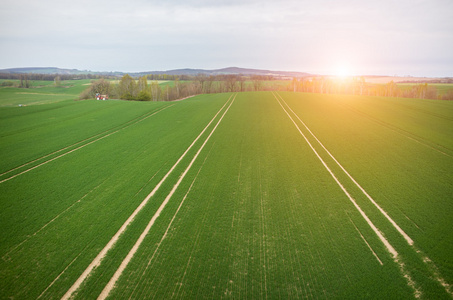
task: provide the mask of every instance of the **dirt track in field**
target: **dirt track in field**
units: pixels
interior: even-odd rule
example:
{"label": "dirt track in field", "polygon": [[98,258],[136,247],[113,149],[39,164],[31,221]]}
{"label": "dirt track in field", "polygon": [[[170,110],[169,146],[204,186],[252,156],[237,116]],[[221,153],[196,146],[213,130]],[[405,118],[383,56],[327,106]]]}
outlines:
{"label": "dirt track in field", "polygon": [[123,224],[117,232],[104,247],[93,260],[85,270],[69,289],[61,299],[70,299],[74,293],[78,290],[80,286],[90,275],[95,268],[99,266],[109,250],[112,249],[122,234],[135,218],[138,213],[142,210],[149,200],[157,191],[163,183],[168,177],[193,146],[203,134],[230,100],[230,97],[197,137],[181,156],[167,173],[151,192],[141,203],[128,218]]}
{"label": "dirt track in field", "polygon": [[219,125],[235,100],[236,96],[235,95],[231,102],[211,132],[199,149],[179,179],[156,212],[141,235],[123,261],[120,266],[105,287],[99,296],[98,300],[106,298],[114,287],[117,281],[122,274],[124,270],[134,256],[146,236],[149,232],[155,221],[160,215],[163,210],[188,172],[208,141]]}

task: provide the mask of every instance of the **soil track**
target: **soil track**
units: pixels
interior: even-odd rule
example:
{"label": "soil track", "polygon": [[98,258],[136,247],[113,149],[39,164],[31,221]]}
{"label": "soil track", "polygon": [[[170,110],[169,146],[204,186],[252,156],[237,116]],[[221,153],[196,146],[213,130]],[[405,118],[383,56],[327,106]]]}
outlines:
{"label": "soil track", "polygon": [[[350,179],[362,192],[375,206],[387,219],[401,235],[402,235],[409,245],[413,245],[413,241],[400,227],[377,203],[349,173],[327,149],[321,142],[313,133],[307,126],[283,99],[278,93],[277,94],[282,100],[289,109],[297,118],[318,143],[325,151],[335,162],[341,169]],[[296,123],[294,123],[297,127]]]}
{"label": "soil track", "polygon": [[[416,284],[405,267],[404,263],[402,263],[399,254],[382,233],[374,224],[369,218],[342,184],[335,175],[313,146],[308,139],[301,130],[297,124],[288,112],[284,107],[279,99],[274,95],[275,98],[299,132],[303,137],[309,146],[337,184],[355,207],[363,218],[365,220],[375,233],[391,255],[393,260],[398,266],[402,275],[406,279],[408,286],[412,288],[414,292],[414,296],[418,298],[422,295],[421,291],[418,289]],[[278,95],[290,110],[297,116],[286,103],[280,95]],[[306,127],[320,145],[322,145],[320,141],[312,134],[310,130]],[[358,185],[352,177],[350,178]],[[323,147],[326,152],[330,153]],[[362,188],[362,192],[367,193],[363,190]],[[345,173],[347,172],[342,168]],[[338,162],[334,159],[338,163]]]}
{"label": "soil track", "polygon": [[[437,267],[429,257],[428,257],[414,245],[414,242],[400,227],[377,203],[364,189],[346,170],[330,152],[291,108],[277,92],[278,96],[288,108],[325,151],[341,169],[350,179],[372,203],[400,234],[406,241],[411,248],[415,251],[430,270],[433,276],[444,288],[447,293],[453,296],[452,287],[441,275]],[[400,269],[409,286],[414,290],[414,295],[417,299],[422,296],[421,292],[407,270],[399,255],[382,235],[380,232],[372,223],[364,213],[330,170],[321,158],[289,114],[280,102],[280,100],[274,95],[274,96],[302,135],[315,153],[332,176],[362,215],[375,232],[386,246],[388,251],[393,254],[393,259]]]}
{"label": "soil track", "polygon": [[73,294],[88,277],[95,268],[99,266],[109,250],[112,249],[122,234],[135,218],[137,214],[141,211],[148,202],[150,198],[154,195],[163,183],[173,171],[189,151],[203,134],[231,99],[231,95],[230,97],[214,116],[211,120],[181,156],[167,173],[155,187],[151,192],[141,203],[128,218],[123,224],[117,232],[110,240],[106,245],[98,254],[89,265],[76,281],[69,289],[61,299],[69,299]]}
{"label": "soil track", "polygon": [[221,122],[231,106],[234,102],[236,95],[235,95],[231,102],[210,133],[193,158],[172,189],[156,212],[153,216],[145,229],[140,236],[115,273],[105,287],[99,296],[98,300],[106,298],[114,287],[117,281],[126,267],[134,256],[146,236],[149,232],[155,221],[160,215],[163,210],[191,168],[193,164]]}
{"label": "soil track", "polygon": [[[125,123],[118,129],[113,128],[78,142],[74,144],[70,145],[46,155],[5,172],[0,175],[1,176],[5,175],[15,170],[17,170],[27,166],[33,163],[47,158],[53,155],[58,153],[69,149],[78,145],[83,144],[76,148],[63,153],[53,158],[51,158],[45,161],[16,174],[6,178],[0,181],[0,184],[21,175],[55,160],[62,157],[66,156],[66,155],[76,151],[116,133],[140,122],[170,107],[176,104],[172,104],[152,113],[151,114],[147,113],[139,117]],[[92,139],[96,140],[88,141]],[[113,130],[116,131],[109,132]],[[84,142],[88,142],[84,144]]]}

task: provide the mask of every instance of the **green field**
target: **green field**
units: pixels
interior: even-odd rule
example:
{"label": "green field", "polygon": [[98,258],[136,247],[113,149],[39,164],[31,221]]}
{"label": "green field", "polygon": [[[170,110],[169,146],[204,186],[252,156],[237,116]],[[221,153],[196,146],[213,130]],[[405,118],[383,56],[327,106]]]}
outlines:
{"label": "green field", "polygon": [[[68,80],[66,81],[62,81],[60,87],[55,87],[54,81],[30,81],[31,85],[31,88],[0,87],[0,108],[22,105],[22,106],[29,105],[36,105],[52,103],[70,100],[78,99],[80,93],[90,85],[90,80]],[[15,80],[7,80],[18,84],[19,81]],[[0,85],[4,80],[0,80]]]}
{"label": "green field", "polygon": [[[453,84],[441,83],[429,83],[428,86],[430,87],[434,87],[439,95],[442,95],[453,89]],[[409,89],[418,84],[416,83],[398,83],[397,85],[404,90],[405,89]]]}
{"label": "green field", "polygon": [[73,101],[85,86],[75,83],[69,88],[46,87],[36,88],[39,94],[17,94],[24,89],[2,88],[0,92],[0,286],[0,299],[55,299],[70,296],[76,299],[95,299],[101,294],[113,299],[221,298],[284,299],[310,298],[335,299],[448,299],[452,297],[453,271],[453,101],[328,95],[284,92],[253,92],[202,95],[177,102]]}

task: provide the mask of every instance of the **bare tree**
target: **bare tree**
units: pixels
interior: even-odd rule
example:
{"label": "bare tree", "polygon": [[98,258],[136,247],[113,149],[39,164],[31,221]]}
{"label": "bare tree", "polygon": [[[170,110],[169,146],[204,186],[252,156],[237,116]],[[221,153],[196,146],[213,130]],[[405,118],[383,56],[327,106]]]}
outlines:
{"label": "bare tree", "polygon": [[207,80],[208,79],[206,75],[202,73],[198,74],[195,78],[195,80],[199,82],[201,86],[201,91],[203,94],[204,90],[204,84]]}
{"label": "bare tree", "polygon": [[237,77],[236,75],[225,75],[225,77],[224,77],[227,89],[230,92],[232,92],[236,91],[236,87]]}
{"label": "bare tree", "polygon": [[143,77],[139,77],[138,82],[138,92],[140,92],[144,90],[147,90],[148,87],[147,78],[146,76],[141,76]]}
{"label": "bare tree", "polygon": [[210,93],[214,92],[212,90],[212,86],[215,79],[215,77],[211,75],[211,76],[208,77],[206,81],[205,90],[206,93]]}
{"label": "bare tree", "polygon": [[20,87],[23,88],[29,88],[30,86],[30,84],[27,77],[27,74],[21,74],[20,77]]}
{"label": "bare tree", "polygon": [[262,84],[262,80],[260,76],[258,75],[254,75],[256,76],[252,76],[252,79],[254,90],[257,91],[261,90]]}
{"label": "bare tree", "polygon": [[245,81],[245,77],[238,75],[237,79],[239,84],[239,87],[241,92],[245,91],[245,86],[246,88]]}
{"label": "bare tree", "polygon": [[157,81],[153,81],[150,86],[151,94],[152,101],[158,101],[160,98],[162,92],[161,88],[158,84]]}
{"label": "bare tree", "polygon": [[[174,82],[175,86],[176,94],[176,99],[180,97],[180,85],[179,78],[175,78]],[[167,97],[167,102],[168,100],[168,95]]]}
{"label": "bare tree", "polygon": [[294,91],[295,93],[298,89],[297,90],[298,85],[298,81],[296,77],[293,77],[292,84],[293,93]]}

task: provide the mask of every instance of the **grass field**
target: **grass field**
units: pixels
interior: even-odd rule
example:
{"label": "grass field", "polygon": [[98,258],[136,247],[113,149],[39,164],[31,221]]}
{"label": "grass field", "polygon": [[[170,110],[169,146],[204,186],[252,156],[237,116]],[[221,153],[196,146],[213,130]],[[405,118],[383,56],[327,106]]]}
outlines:
{"label": "grass field", "polygon": [[[72,101],[82,85],[75,84],[53,99],[56,87],[50,87],[39,95],[19,94],[13,89],[0,89],[0,224],[0,298],[28,299],[33,298],[49,299],[73,297],[77,299],[109,298],[114,299],[185,298],[323,298],[349,298],[448,299],[452,297],[453,269],[453,218],[453,102],[410,99],[325,95],[283,92],[257,92],[203,95],[176,102]],[[21,101],[30,105],[18,107]]]}

